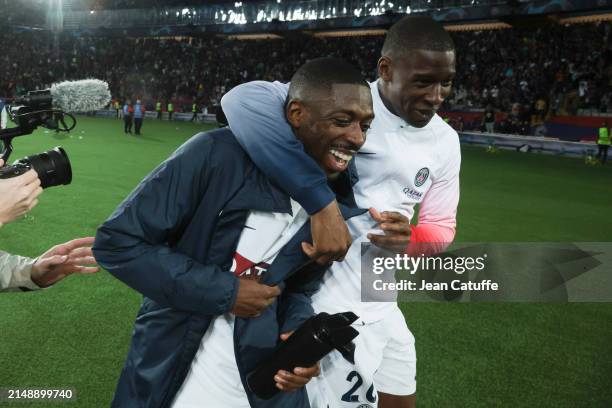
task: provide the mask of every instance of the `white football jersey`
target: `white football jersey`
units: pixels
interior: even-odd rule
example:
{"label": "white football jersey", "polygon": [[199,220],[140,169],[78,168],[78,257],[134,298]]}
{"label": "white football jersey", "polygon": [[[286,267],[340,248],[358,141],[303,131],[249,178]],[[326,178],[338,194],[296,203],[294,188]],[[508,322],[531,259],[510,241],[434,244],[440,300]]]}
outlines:
{"label": "white football jersey", "polygon": [[[437,114],[424,128],[415,128],[388,110],[382,102],[378,89],[378,80],[371,85],[375,117],[367,134],[367,141],[355,158],[359,179],[354,188],[356,201],[359,207],[366,208],[373,207],[379,211],[396,211],[412,219],[416,205],[420,203],[419,224],[430,223],[454,228],[459,192],[460,145],[457,133]],[[381,320],[391,309],[396,307],[396,302],[361,302],[361,242],[368,242],[367,233],[382,234],[381,230],[375,229],[377,224],[368,213],[351,219],[347,223],[354,241],[343,263],[335,262],[325,276],[323,285],[313,298],[313,305],[316,311],[336,312],[353,311],[366,323]]]}
{"label": "white football jersey", "polygon": [[[239,373],[234,352],[234,314],[226,313],[214,318],[203,338],[186,377],[173,402],[173,408],[210,407],[250,407]],[[308,215],[297,202],[291,200],[292,214],[252,211],[246,220],[246,224],[241,234],[230,271],[242,279],[259,279],[266,271],[282,248],[308,220]]]}

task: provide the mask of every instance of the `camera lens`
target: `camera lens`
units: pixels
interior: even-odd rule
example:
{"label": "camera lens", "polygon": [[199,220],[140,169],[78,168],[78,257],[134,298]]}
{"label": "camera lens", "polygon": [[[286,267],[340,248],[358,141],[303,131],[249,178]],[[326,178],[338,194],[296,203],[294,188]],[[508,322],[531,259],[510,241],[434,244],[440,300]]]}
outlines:
{"label": "camera lens", "polygon": [[62,147],[57,147],[46,152],[26,157],[16,162],[23,164],[29,164],[37,173],[41,182],[41,187],[44,188],[60,185],[65,185],[70,184],[72,177],[72,172],[70,162],[66,153]]}

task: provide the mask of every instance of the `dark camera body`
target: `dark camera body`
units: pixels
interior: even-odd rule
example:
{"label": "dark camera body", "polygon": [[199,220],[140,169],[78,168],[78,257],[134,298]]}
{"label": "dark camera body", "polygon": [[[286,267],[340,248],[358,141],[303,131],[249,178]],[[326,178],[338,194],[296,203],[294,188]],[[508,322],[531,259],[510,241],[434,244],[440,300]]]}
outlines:
{"label": "dark camera body", "polygon": [[12,165],[8,165],[0,168],[0,179],[6,179],[16,177],[23,174],[32,168],[30,164],[20,163],[18,162]]}
{"label": "dark camera body", "polygon": [[38,154],[29,156],[19,160],[12,164],[0,168],[0,179],[6,179],[16,177],[32,169],[36,171],[41,182],[41,187],[45,188],[60,185],[65,185],[70,184],[72,177],[72,171],[69,159],[65,151],[62,147],[55,147],[54,149]]}
{"label": "dark camera body", "polygon": [[[0,139],[4,147],[0,155],[6,165],[13,149],[12,142],[15,137],[31,134],[39,126],[58,131],[68,132],[76,126],[76,120],[73,115],[53,107],[53,101],[52,88],[47,90],[29,91],[24,95],[16,97],[11,104],[7,105],[7,111],[10,118],[17,126],[0,130]],[[0,168],[0,179],[16,177],[32,169],[36,171],[40,180],[42,188],[70,184],[72,177],[72,171],[69,159],[63,148],[55,147],[54,149],[38,154],[32,155]],[[69,127],[65,121],[66,117],[72,119],[72,123]],[[69,92],[69,96],[75,96]]]}

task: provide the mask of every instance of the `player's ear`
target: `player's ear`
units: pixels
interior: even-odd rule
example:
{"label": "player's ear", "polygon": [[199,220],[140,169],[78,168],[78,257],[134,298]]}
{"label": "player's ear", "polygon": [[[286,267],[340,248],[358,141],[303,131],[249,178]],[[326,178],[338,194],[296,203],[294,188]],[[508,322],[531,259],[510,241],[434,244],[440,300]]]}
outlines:
{"label": "player's ear", "polygon": [[383,81],[388,82],[392,80],[393,74],[392,63],[391,59],[387,56],[382,56],[378,61],[378,75]]}
{"label": "player's ear", "polygon": [[289,124],[294,128],[300,128],[303,124],[305,119],[306,113],[304,106],[300,101],[296,100],[291,100],[287,106],[286,114]]}

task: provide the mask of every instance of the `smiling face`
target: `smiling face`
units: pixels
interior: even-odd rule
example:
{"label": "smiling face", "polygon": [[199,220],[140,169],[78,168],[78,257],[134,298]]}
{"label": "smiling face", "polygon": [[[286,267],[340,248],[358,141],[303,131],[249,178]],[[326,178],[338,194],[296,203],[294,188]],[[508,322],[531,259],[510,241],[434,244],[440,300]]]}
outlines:
{"label": "smiling face", "polygon": [[298,139],[302,141],[305,150],[319,165],[330,179],[347,168],[350,161],[365,142],[366,133],[374,117],[372,103],[371,91],[368,86],[353,84],[336,84],[326,91],[313,91],[313,95],[307,101],[291,100],[287,107],[287,118],[293,129]]}
{"label": "smiling face", "polygon": [[399,55],[381,57],[378,64],[381,96],[386,107],[393,113],[402,118],[412,126],[420,128],[427,125],[451,91],[452,82],[455,76],[455,51],[435,51],[415,49]]}

